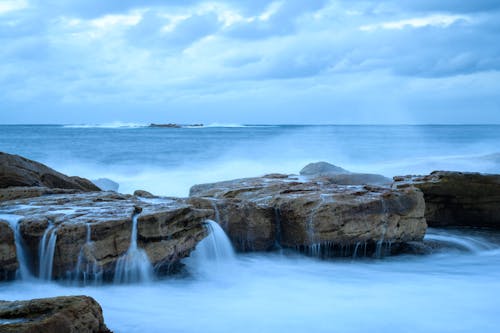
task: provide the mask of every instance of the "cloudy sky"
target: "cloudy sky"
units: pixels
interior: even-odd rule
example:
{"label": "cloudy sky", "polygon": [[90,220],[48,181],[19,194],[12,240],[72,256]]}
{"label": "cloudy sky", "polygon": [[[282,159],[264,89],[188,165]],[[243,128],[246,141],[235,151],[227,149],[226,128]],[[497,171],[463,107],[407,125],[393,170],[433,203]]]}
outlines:
{"label": "cloudy sky", "polygon": [[333,0],[244,0],[240,1],[154,0],[0,0],[0,123],[106,123],[110,122],[251,123],[500,123],[500,0],[393,0],[377,1]]}

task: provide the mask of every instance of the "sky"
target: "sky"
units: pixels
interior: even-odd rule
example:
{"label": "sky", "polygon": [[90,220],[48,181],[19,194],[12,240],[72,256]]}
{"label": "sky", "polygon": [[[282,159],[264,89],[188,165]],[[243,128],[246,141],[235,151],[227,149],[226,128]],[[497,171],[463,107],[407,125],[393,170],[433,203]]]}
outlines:
{"label": "sky", "polygon": [[0,123],[94,124],[116,122],[148,123],[153,122],[275,124],[453,124],[500,123],[500,0],[366,0],[244,0],[240,1],[154,0],[0,0]]}

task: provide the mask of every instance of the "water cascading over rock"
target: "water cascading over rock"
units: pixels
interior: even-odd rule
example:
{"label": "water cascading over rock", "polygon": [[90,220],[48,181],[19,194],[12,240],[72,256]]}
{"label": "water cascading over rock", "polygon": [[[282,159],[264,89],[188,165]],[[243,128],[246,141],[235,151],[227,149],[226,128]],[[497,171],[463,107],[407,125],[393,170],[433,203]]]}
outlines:
{"label": "water cascading over rock", "polygon": [[20,279],[26,280],[31,278],[31,274],[29,270],[29,264],[28,257],[25,251],[22,236],[20,230],[20,226],[19,221],[21,220],[22,216],[10,214],[0,214],[0,221],[7,221],[12,231],[13,236],[13,240],[15,248],[15,257],[17,261],[17,267],[15,275],[15,278]]}
{"label": "water cascading over rock", "polygon": [[[10,227],[10,223],[4,222],[0,225],[8,229],[9,246],[0,243],[0,273],[13,279],[18,268],[14,243],[14,233],[17,229],[16,240],[24,241],[21,254],[26,253],[26,261],[30,271],[44,280],[72,280],[77,284],[99,283],[103,281],[114,281],[121,282],[149,280],[152,273],[134,275],[136,263],[149,261],[148,270],[160,274],[172,273],[181,267],[180,260],[188,256],[199,241],[208,235],[203,223],[212,213],[211,209],[200,209],[192,207],[185,199],[165,198],[149,201],[130,195],[124,195],[113,192],[95,192],[49,196],[0,202],[0,212],[17,216],[16,228]],[[142,208],[142,214],[136,214],[137,207]],[[6,259],[2,259],[3,247],[5,247]],[[1,272],[5,268],[6,273]]]}
{"label": "water cascading over rock", "polygon": [[234,246],[241,251],[267,251],[282,247],[296,249],[307,254],[320,257],[373,255],[381,257],[397,247],[390,247],[413,241],[421,241],[425,233],[426,225],[424,214],[425,205],[421,191],[413,187],[402,189],[394,189],[388,186],[358,185],[341,185],[329,182],[328,178],[314,179],[304,179],[291,175],[272,174],[263,177],[249,178],[193,186],[190,191],[190,201],[194,206],[206,208],[216,205],[220,219],[219,223],[228,234]]}
{"label": "water cascading over rock", "polygon": [[129,248],[125,254],[119,258],[116,265],[114,281],[116,283],[149,282],[153,280],[153,268],[145,251],[137,246],[137,223],[140,210],[136,209],[132,218],[132,226],[130,244]]}

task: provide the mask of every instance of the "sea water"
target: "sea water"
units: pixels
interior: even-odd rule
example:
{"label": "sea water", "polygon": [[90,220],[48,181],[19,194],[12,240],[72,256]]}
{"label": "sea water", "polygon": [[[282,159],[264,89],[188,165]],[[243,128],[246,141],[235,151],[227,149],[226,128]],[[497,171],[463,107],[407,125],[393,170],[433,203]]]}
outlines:
{"label": "sea water", "polygon": [[298,173],[307,163],[323,160],[356,172],[379,173],[389,177],[410,174],[424,174],[438,169],[500,173],[500,126],[262,126],[238,126],[233,124],[228,127],[221,125],[196,128],[151,128],[135,124],[96,125],[0,126],[0,151],[21,155],[44,163],[64,173],[92,179],[107,178],[119,183],[119,192],[130,193],[137,189],[143,189],[156,194],[175,196],[187,196],[189,187],[197,183],[209,182],[274,173]]}
{"label": "sea water", "polygon": [[[400,256],[382,259],[350,258],[324,261],[289,252],[227,255],[209,263],[215,240],[210,238],[203,243],[186,265],[184,274],[147,283],[111,284],[85,287],[39,280],[17,281],[0,284],[0,299],[10,300],[65,295],[91,295],[102,305],[106,322],[110,329],[118,333],[151,332],[359,332],[496,332],[500,326],[500,241],[495,233],[478,230],[430,230],[427,239],[447,245],[440,251],[422,256]],[[352,171],[381,173],[387,176],[427,173],[436,169],[500,173],[500,126],[217,126],[202,128],[160,129],[140,126],[55,126],[0,126],[0,151],[22,155],[37,160],[65,173],[93,179],[108,178],[120,183],[120,191],[129,193],[140,188],[157,194],[187,196],[190,185],[233,178],[255,176],[273,172],[296,173],[308,162],[324,160]],[[206,263],[200,270],[200,257]]]}

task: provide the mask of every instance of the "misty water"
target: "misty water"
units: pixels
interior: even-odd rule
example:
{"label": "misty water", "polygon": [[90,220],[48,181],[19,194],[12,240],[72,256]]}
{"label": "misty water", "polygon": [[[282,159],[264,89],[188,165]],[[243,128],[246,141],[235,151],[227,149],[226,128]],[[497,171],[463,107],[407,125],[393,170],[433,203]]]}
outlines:
{"label": "misty water", "polygon": [[[0,299],[10,300],[65,295],[91,295],[102,305],[107,326],[116,333],[150,332],[366,332],[496,332],[500,326],[500,235],[488,230],[430,229],[426,238],[443,246],[440,250],[428,255],[406,255],[387,258],[349,258],[322,260],[287,251],[272,253],[234,254],[221,230],[207,221],[211,233],[184,262],[186,266],[181,275],[125,283],[78,286],[72,283],[44,281],[33,278],[0,284]],[[65,173],[93,179],[108,178],[120,184],[120,191],[130,193],[139,188],[158,194],[186,196],[192,184],[277,172],[296,173],[310,161],[325,160],[353,171],[382,173],[387,176],[427,173],[436,169],[500,173],[500,126],[268,126],[155,129],[145,127],[112,125],[108,126],[0,126],[0,151],[22,155],[42,162]]]}

